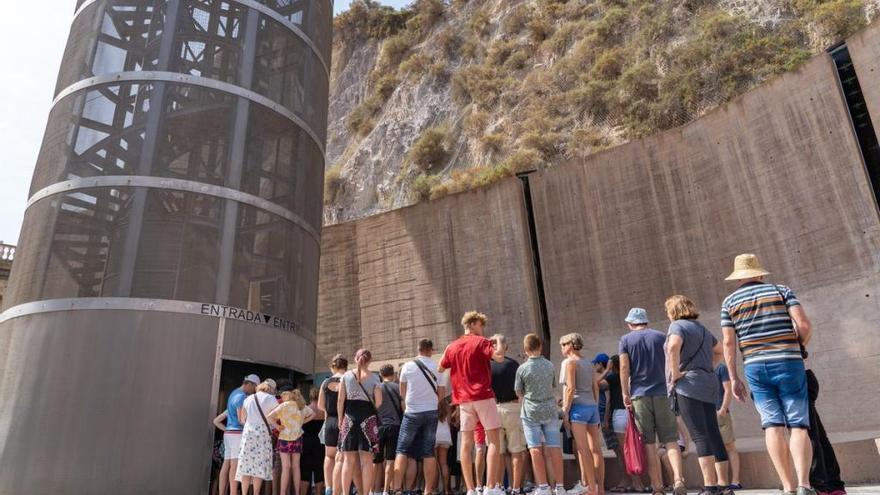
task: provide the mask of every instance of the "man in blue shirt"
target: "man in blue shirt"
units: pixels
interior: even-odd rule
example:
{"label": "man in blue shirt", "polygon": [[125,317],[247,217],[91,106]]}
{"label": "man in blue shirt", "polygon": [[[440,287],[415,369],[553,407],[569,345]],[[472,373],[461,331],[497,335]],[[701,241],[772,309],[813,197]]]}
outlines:
{"label": "man in blue shirt", "polygon": [[630,331],[621,338],[619,347],[621,388],[625,407],[633,412],[637,427],[644,437],[650,479],[655,492],[663,492],[662,474],[657,441],[665,445],[674,476],[673,485],[675,495],[687,495],[684,479],[681,453],[678,447],[678,431],[676,419],[670,408],[666,383],[665,362],[665,348],[666,334],[648,327],[649,322],[646,310],[639,308],[632,308],[625,320]]}
{"label": "man in blue shirt", "polygon": [[[242,385],[231,392],[228,398],[226,410],[213,421],[216,427],[224,432],[224,458],[219,477],[220,486],[219,491],[220,495],[225,495],[227,484],[231,495],[238,495],[238,484],[235,480],[243,427],[240,420],[240,413],[247,396],[254,394],[257,386],[260,382],[260,378],[253,373],[244,378]],[[225,417],[225,426],[222,422]]]}

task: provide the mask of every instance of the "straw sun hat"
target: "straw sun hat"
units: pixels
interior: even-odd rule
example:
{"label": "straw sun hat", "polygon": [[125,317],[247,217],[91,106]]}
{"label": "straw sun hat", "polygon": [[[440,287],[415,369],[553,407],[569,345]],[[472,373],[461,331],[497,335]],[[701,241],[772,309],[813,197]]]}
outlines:
{"label": "straw sun hat", "polygon": [[756,255],[752,254],[741,254],[736,257],[734,263],[734,271],[724,280],[739,280],[763,276],[771,273],[764,269],[761,265]]}

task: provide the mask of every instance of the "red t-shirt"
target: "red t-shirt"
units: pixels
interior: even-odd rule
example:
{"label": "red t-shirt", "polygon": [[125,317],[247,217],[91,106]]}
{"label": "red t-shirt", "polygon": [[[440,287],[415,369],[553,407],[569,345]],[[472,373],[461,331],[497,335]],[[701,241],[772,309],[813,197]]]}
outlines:
{"label": "red t-shirt", "polygon": [[453,403],[458,404],[494,398],[491,380],[491,367],[490,363],[494,350],[493,342],[481,336],[468,334],[461,337],[447,347],[440,364],[442,368],[450,370]]}

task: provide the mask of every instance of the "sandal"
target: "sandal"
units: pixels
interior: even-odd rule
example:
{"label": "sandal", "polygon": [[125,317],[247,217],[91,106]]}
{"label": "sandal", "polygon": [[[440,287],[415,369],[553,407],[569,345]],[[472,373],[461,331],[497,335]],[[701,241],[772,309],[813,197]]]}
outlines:
{"label": "sandal", "polygon": [[674,482],[673,489],[673,494],[676,495],[688,495],[687,493],[687,489],[683,481],[682,480],[678,480]]}

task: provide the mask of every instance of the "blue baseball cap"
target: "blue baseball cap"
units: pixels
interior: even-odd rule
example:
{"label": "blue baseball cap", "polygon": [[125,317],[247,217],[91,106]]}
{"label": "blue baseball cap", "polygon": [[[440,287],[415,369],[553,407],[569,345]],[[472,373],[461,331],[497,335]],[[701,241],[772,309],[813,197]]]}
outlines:
{"label": "blue baseball cap", "polygon": [[634,324],[636,325],[649,323],[647,313],[645,309],[635,307],[630,310],[625,320],[626,323]]}
{"label": "blue baseball cap", "polygon": [[610,360],[609,356],[605,353],[598,353],[594,358],[592,361],[592,364],[607,364]]}

